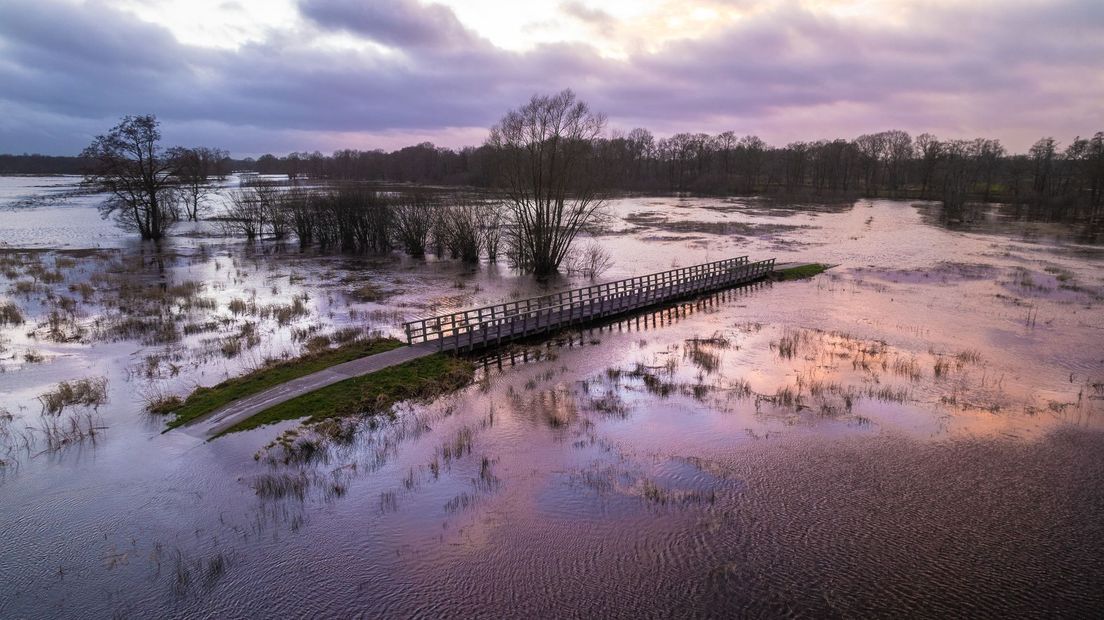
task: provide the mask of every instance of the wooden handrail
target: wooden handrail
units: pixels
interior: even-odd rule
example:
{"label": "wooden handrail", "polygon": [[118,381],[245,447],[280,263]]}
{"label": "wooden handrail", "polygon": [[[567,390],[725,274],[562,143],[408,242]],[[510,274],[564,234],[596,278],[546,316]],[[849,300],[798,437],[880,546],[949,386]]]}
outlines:
{"label": "wooden handrail", "polygon": [[[484,311],[501,308],[504,313],[510,313],[511,307],[515,313],[526,312],[545,305],[553,299],[560,300],[564,294],[585,293],[589,296],[600,295],[607,295],[606,291],[649,278],[661,278],[666,281],[676,278],[676,274],[686,273],[695,270],[713,269],[734,266],[747,263],[749,257],[743,256],[704,264],[686,267],[594,285],[545,295],[512,302],[506,302],[458,312],[421,318],[404,323],[404,327],[419,322],[435,321],[438,325],[442,323],[455,323],[470,320],[473,313],[477,314]],[[525,304],[524,310],[520,305]]]}
{"label": "wooden handrail", "polygon": [[[760,277],[773,271],[774,259],[750,263],[744,256],[563,291],[542,296],[498,304],[442,315],[417,319],[403,324],[408,343],[437,342],[442,350],[495,342],[548,330],[560,326],[610,315],[662,302],[669,299],[729,286]],[[479,342],[475,341],[475,332],[482,332]],[[465,334],[467,343],[460,342],[460,337]],[[505,335],[503,326],[510,327]],[[514,328],[520,322],[520,331]],[[448,339],[453,343],[446,347]]]}

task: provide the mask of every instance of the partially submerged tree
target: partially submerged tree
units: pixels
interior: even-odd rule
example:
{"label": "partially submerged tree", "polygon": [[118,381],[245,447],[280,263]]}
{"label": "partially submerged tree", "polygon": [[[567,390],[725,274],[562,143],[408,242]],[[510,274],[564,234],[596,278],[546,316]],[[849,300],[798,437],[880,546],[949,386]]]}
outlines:
{"label": "partially submerged tree", "polygon": [[480,215],[484,248],[489,262],[497,263],[504,221],[503,205],[496,202],[484,204],[480,209]]}
{"label": "partially submerged tree", "polygon": [[251,243],[264,234],[267,221],[267,211],[264,204],[255,187],[231,192],[225,215],[219,220],[225,234],[233,236],[242,236]]}
{"label": "partially submerged tree", "polygon": [[317,235],[319,234],[322,222],[316,200],[310,192],[294,185],[285,193],[283,201],[286,211],[286,217],[289,225],[297,238],[300,251],[304,251],[313,244]]}
{"label": "partially submerged tree", "polygon": [[85,184],[110,195],[100,209],[104,217],[114,215],[121,226],[138,232],[143,239],[160,240],[174,221],[172,217],[177,162],[158,144],[161,137],[156,118],[152,115],[140,116],[127,116],[106,134],[98,136],[80,155],[89,162],[85,175]]}
{"label": "partially submerged tree", "polygon": [[602,176],[593,147],[605,124],[604,116],[594,113],[569,89],[555,95],[533,96],[528,104],[507,113],[492,130],[487,145],[493,149],[499,160],[500,181],[513,216],[511,224],[511,255],[518,268],[539,276],[547,276],[558,271],[578,233],[594,218],[602,204]]}
{"label": "partially submerged tree", "polygon": [[392,220],[396,242],[406,253],[414,257],[421,257],[425,255],[430,236],[437,224],[439,206],[426,192],[412,192],[401,197],[393,209],[393,216]]}
{"label": "partially submerged tree", "polygon": [[222,174],[222,162],[228,158],[226,151],[206,147],[174,148],[168,154],[176,163],[176,173],[179,181],[181,202],[185,217],[191,221],[197,221],[202,212],[206,210],[208,199],[215,190],[210,181],[210,177]]}
{"label": "partially submerged tree", "polygon": [[581,275],[593,280],[599,277],[613,265],[612,255],[597,241],[592,241],[584,247],[571,252],[566,262],[568,273]]}
{"label": "partially submerged tree", "polygon": [[458,258],[466,263],[478,263],[482,251],[486,244],[486,234],[484,223],[488,206],[484,204],[477,203],[462,197],[457,197],[443,210],[442,229],[447,239],[446,243],[453,258]]}

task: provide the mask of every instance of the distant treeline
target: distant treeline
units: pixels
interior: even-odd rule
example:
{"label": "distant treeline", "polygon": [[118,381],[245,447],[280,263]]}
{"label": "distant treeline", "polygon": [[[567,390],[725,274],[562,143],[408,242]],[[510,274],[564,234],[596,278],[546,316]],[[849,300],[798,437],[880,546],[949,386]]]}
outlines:
{"label": "distant treeline", "polygon": [[15,155],[11,154],[0,154],[0,174],[25,174],[29,175],[48,174],[81,174],[88,163],[83,158],[71,156],[51,156],[32,154]]}
{"label": "distant treeline", "polygon": [[[680,134],[657,140],[647,130],[637,129],[627,134],[594,140],[594,162],[605,170],[610,190],[657,193],[680,192],[721,195],[773,194],[797,197],[885,197],[941,200],[955,207],[967,201],[1023,202],[1046,206],[1060,215],[1100,215],[1104,196],[1104,132],[1074,140],[1063,148],[1054,138],[1040,139],[1026,154],[1010,154],[997,139],[941,140],[930,134],[915,136],[896,130],[844,139],[796,142],[777,148],[755,136]],[[266,174],[279,173],[342,180],[376,180],[485,187],[493,184],[494,153],[489,145],[453,150],[425,143],[392,152],[343,150],[328,156],[317,153],[293,153],[283,157],[266,155],[254,160],[235,161],[233,165]]]}
{"label": "distant treeline", "polygon": [[[969,201],[1000,201],[1041,205],[1061,216],[1100,218],[1104,201],[1104,131],[1061,145],[1053,138],[1040,139],[1024,154],[1011,154],[995,139],[941,140],[928,133],[913,137],[904,131],[893,130],[846,139],[794,142],[778,148],[752,135],[740,137],[729,131],[718,135],[682,133],[658,140],[646,129],[592,141],[592,161],[603,170],[611,191],[662,193],[679,192],[720,195],[772,194],[796,197],[887,197],[941,200],[953,206]],[[391,152],[342,150],[326,155],[319,152],[223,160],[221,168],[347,181],[360,180],[488,187],[493,184],[495,154],[489,145],[454,150],[424,143]],[[17,173],[80,172],[78,157],[0,156],[0,172]]]}

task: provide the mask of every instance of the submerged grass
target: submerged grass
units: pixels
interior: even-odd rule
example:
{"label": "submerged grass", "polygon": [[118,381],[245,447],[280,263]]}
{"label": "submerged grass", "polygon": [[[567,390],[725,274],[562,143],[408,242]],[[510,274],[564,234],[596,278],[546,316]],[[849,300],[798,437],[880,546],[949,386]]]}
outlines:
{"label": "submerged grass", "polygon": [[269,388],[341,363],[391,350],[403,345],[400,341],[390,338],[380,338],[367,340],[358,340],[339,347],[307,355],[263,368],[240,377],[230,379],[212,387],[200,387],[187,397],[179,407],[171,411],[176,417],[168,423],[168,428],[174,428],[220,408],[234,401],[263,391]]}
{"label": "submerged grass", "polygon": [[12,302],[0,303],[0,326],[7,325],[18,325],[24,323],[24,317],[18,306]]}
{"label": "submerged grass", "polygon": [[309,423],[339,417],[368,414],[375,415],[389,410],[392,405],[401,401],[429,399],[464,386],[470,382],[474,373],[474,365],[469,361],[441,354],[433,355],[413,360],[365,375],[345,380],[276,405],[227,429],[223,434],[253,429],[268,424],[307,417]]}
{"label": "submerged grass", "polygon": [[38,396],[41,405],[43,414],[58,415],[67,407],[73,406],[98,407],[107,402],[107,388],[108,382],[106,377],[90,377],[72,381],[63,381],[57,384],[55,388]]}

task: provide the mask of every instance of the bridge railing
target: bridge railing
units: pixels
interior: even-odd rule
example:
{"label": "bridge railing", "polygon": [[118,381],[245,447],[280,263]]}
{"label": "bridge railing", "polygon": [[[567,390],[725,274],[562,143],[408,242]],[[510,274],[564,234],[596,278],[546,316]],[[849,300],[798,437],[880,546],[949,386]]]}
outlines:
{"label": "bridge railing", "polygon": [[732,268],[725,276],[687,280],[674,286],[618,293],[592,300],[568,302],[558,306],[548,306],[528,312],[459,329],[429,342],[435,342],[440,350],[463,350],[536,334],[562,328],[572,324],[595,320],[603,317],[616,315],[690,295],[713,291],[760,278],[773,272],[774,259],[749,263]]}
{"label": "bridge railing", "polygon": [[[774,259],[752,263],[744,256],[564,291],[547,295],[410,321],[403,324],[409,344],[438,341],[442,348],[458,348],[466,340],[468,345],[518,336],[662,302],[668,298],[701,292],[760,277],[773,271]],[[474,332],[481,332],[478,340]]]}
{"label": "bridge railing", "polygon": [[578,301],[583,301],[616,295],[644,287],[653,287],[684,280],[691,277],[705,277],[747,262],[747,256],[735,258],[619,280],[530,298],[414,320],[404,324],[409,343],[415,343],[447,336],[457,331],[465,331],[474,326],[523,314],[528,314],[541,309]]}

